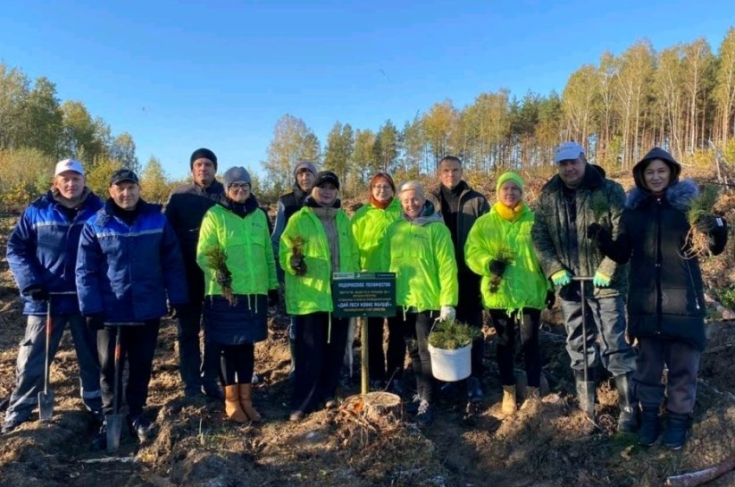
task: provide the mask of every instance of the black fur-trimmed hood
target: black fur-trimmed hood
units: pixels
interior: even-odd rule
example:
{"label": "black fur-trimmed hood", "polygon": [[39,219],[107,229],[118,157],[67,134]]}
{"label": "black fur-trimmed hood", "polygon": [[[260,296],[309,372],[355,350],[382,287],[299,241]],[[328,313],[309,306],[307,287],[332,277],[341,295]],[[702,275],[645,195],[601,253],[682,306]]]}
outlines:
{"label": "black fur-trimmed hood", "polygon": [[[685,179],[674,184],[668,187],[664,195],[665,200],[673,207],[681,211],[687,211],[691,204],[692,200],[698,196],[699,192],[699,188],[693,180],[689,179]],[[626,208],[635,209],[639,207],[648,200],[656,198],[650,192],[643,190],[638,187],[635,187],[627,193]]]}

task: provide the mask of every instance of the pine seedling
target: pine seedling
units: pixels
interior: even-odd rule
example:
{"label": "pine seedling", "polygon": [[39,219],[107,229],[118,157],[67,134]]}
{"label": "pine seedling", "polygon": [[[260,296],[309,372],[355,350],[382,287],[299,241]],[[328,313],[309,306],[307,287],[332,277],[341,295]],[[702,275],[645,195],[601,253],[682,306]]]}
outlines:
{"label": "pine seedling", "polygon": [[205,251],[204,253],[208,267],[214,270],[217,276],[224,276],[229,278],[229,284],[224,284],[220,283],[222,290],[222,294],[231,306],[235,306],[237,303],[237,298],[234,294],[231,285],[231,273],[226,264],[227,258],[226,252],[220,246],[213,246]]}
{"label": "pine seedling", "polygon": [[706,257],[709,253],[709,236],[697,229],[697,222],[703,217],[712,214],[712,210],[717,202],[719,195],[719,189],[713,186],[703,186],[699,194],[693,199],[687,212],[687,220],[690,225],[690,229],[685,239],[684,249],[682,249],[684,257],[690,259],[696,257]]}
{"label": "pine seedling", "polygon": [[452,350],[462,348],[471,344],[475,338],[479,338],[482,334],[481,330],[470,326],[457,320],[442,320],[437,322],[432,329],[429,335],[429,344],[436,348],[447,350]]}
{"label": "pine seedling", "polygon": [[[495,260],[505,263],[506,267],[510,265],[514,262],[515,258],[515,253],[511,248],[507,247],[500,247],[495,254]],[[496,275],[492,274],[490,280],[490,286],[489,291],[494,294],[498,291],[500,284],[502,280],[502,275]]]}

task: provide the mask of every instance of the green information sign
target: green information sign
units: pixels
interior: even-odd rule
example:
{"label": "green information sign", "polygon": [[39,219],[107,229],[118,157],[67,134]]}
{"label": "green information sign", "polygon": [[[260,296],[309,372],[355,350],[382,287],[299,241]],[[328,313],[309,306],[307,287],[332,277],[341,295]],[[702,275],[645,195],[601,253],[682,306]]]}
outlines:
{"label": "green information sign", "polygon": [[332,292],[334,307],[334,315],[339,318],[350,317],[378,317],[393,316],[396,311],[396,282],[394,273],[384,273],[363,272],[359,273],[333,273]]}

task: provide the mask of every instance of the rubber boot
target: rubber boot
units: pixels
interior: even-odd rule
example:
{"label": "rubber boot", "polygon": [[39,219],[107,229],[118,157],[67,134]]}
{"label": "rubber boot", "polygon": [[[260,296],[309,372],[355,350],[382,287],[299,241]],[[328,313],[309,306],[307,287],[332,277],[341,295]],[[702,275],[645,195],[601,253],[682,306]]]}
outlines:
{"label": "rubber boot", "polygon": [[503,389],[503,398],[502,402],[501,411],[505,416],[511,416],[515,414],[517,409],[516,396],[516,385],[507,385],[502,387]]}
{"label": "rubber boot", "polygon": [[670,411],[667,411],[666,431],[664,432],[662,440],[665,446],[672,450],[678,450],[682,448],[686,440],[686,436],[689,423],[689,415],[674,413]]}
{"label": "rubber boot", "polygon": [[258,411],[253,407],[251,395],[252,391],[252,384],[239,384],[239,396],[240,404],[244,412],[248,419],[254,422],[260,422],[262,418]]}
{"label": "rubber boot", "polygon": [[225,386],[225,411],[228,419],[232,420],[239,423],[244,423],[248,421],[248,417],[243,410],[240,402],[239,393],[239,385],[237,384]]}
{"label": "rubber boot", "polygon": [[619,394],[619,408],[620,412],[618,420],[618,431],[623,432],[635,432],[638,428],[638,424],[636,414],[636,407],[632,391],[632,371],[615,377],[615,382],[616,388]]}
{"label": "rubber boot", "polygon": [[651,446],[655,444],[661,432],[661,422],[659,416],[659,408],[657,407],[643,406],[641,414],[641,425],[638,432],[638,443],[642,446]]}
{"label": "rubber boot", "polygon": [[591,366],[588,370],[588,374],[587,381],[584,380],[584,370],[574,370],[575,378],[575,385],[580,409],[587,414],[590,418],[594,418],[595,396],[596,398],[596,387],[594,377],[593,369]]}

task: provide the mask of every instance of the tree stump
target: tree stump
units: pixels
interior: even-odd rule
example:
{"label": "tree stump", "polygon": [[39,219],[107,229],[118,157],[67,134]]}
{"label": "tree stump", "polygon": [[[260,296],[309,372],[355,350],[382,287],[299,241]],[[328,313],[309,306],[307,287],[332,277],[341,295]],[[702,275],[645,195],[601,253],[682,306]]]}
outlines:
{"label": "tree stump", "polygon": [[401,414],[401,397],[395,394],[381,391],[368,393],[364,395],[357,395],[349,397],[343,403],[342,408],[372,424],[379,425],[383,425],[399,421]]}

